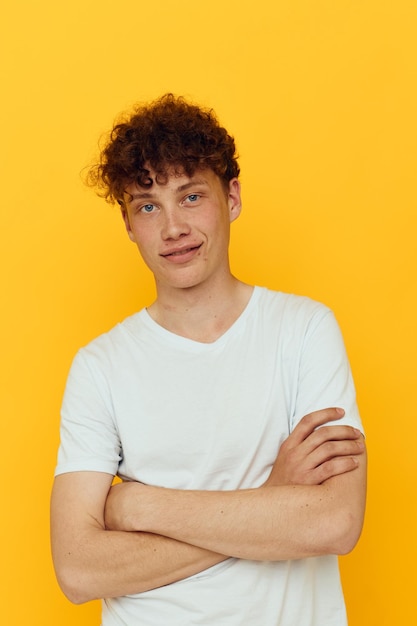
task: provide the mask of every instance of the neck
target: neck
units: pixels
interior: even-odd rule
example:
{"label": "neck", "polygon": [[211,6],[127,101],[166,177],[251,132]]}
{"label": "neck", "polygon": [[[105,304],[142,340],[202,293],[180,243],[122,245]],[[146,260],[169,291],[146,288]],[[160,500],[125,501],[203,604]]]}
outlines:
{"label": "neck", "polygon": [[158,291],[158,296],[154,303],[148,308],[148,312],[155,322],[173,333],[204,343],[212,343],[228,330],[244,310],[250,298],[253,288],[231,276],[229,280],[221,286],[214,286],[210,289],[202,285],[193,288]]}

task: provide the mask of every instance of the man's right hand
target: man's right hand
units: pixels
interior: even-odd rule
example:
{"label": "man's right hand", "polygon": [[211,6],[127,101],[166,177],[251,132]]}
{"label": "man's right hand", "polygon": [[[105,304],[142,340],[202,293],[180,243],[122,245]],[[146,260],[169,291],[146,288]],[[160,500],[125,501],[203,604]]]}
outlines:
{"label": "man's right hand", "polygon": [[270,475],[264,486],[293,485],[318,485],[335,476],[355,470],[358,466],[358,456],[364,453],[365,447],[362,433],[353,427],[345,425],[322,425],[342,418],[345,410],[338,408],[328,408],[311,413],[303,417],[281,446]]}

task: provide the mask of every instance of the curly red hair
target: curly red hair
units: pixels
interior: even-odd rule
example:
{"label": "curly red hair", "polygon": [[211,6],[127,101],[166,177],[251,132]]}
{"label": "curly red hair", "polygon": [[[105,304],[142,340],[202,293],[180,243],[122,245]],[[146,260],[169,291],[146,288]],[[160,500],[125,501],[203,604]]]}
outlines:
{"label": "curly red hair", "polygon": [[188,103],[184,98],[168,93],[149,104],[136,107],[128,119],[114,126],[107,142],[101,152],[100,161],[89,170],[86,183],[96,188],[99,194],[109,202],[123,204],[123,195],[127,186],[133,182],[145,188],[152,186],[153,182],[149,172],[152,170],[157,181],[163,183],[171,172],[192,176],[196,170],[210,168],[226,186],[231,179],[238,176],[240,171],[237,160],[234,140],[219,123],[213,111]]}

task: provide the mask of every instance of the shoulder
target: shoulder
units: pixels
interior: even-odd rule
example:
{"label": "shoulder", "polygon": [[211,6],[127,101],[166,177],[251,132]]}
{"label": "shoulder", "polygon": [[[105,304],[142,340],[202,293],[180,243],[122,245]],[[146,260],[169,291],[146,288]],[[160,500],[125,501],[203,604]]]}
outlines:
{"label": "shoulder", "polygon": [[143,311],[139,311],[118,323],[112,328],[106,332],[101,334],[80,348],[77,352],[74,358],[73,367],[82,364],[93,367],[99,363],[101,367],[111,366],[119,362],[121,357],[130,353],[135,345],[139,342],[143,332]]}
{"label": "shoulder", "polygon": [[256,287],[259,294],[259,309],[264,317],[270,317],[276,321],[280,320],[282,324],[292,326],[302,326],[306,327],[319,322],[325,318],[334,316],[329,307],[322,303],[306,296],[287,293],[273,290],[263,287]]}

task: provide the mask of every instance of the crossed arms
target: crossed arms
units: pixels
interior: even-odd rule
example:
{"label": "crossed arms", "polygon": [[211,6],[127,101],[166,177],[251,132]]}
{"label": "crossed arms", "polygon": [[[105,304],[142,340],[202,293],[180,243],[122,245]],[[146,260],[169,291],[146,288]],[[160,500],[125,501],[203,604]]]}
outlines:
{"label": "crossed arms", "polygon": [[344,412],[339,409],[326,409],[305,416],[281,447],[268,480],[259,488],[234,491],[187,491],[148,486],[133,482],[112,486],[112,475],[95,472],[77,472],[60,475],[55,479],[51,507],[52,552],[59,583],[70,601],[79,603],[98,598],[119,596],[141,592],[177,581],[201,571],[232,556],[252,560],[282,560],[329,554],[348,553],[356,544],[362,528],[365,505],[366,479],[366,455],[363,437],[356,429],[341,425],[317,427],[341,417]]}

